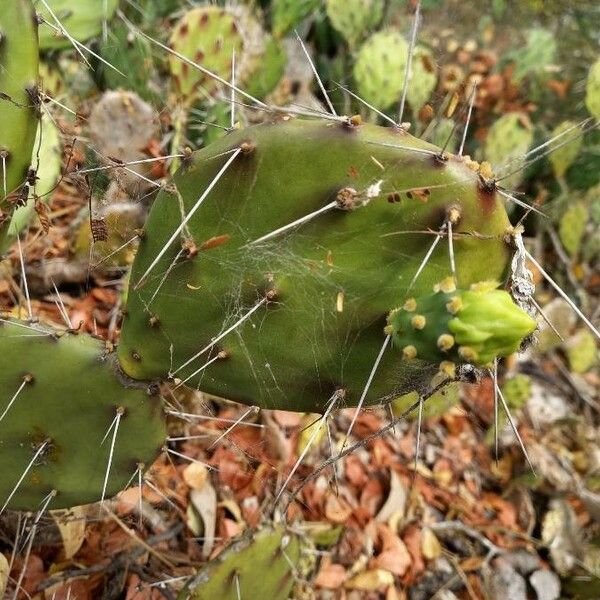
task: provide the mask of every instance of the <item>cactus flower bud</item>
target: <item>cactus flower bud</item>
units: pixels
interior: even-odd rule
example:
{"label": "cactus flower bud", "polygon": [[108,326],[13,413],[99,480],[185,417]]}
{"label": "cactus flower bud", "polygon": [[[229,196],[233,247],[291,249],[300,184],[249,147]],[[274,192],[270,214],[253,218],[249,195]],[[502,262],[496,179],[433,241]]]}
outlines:
{"label": "cactus flower bud", "polygon": [[[518,350],[522,340],[534,331],[536,323],[529,315],[516,305],[508,293],[498,288],[497,282],[482,282],[472,286],[470,290],[456,290],[440,285],[434,286],[434,293],[413,299],[409,307],[405,306],[390,313],[386,330],[392,337],[396,346],[403,350],[403,357],[408,358],[404,349],[409,348],[413,349],[412,355],[424,360],[444,364],[451,362],[476,364],[482,366],[489,365],[495,358],[509,355]],[[421,327],[415,327],[415,319],[419,320]]]}

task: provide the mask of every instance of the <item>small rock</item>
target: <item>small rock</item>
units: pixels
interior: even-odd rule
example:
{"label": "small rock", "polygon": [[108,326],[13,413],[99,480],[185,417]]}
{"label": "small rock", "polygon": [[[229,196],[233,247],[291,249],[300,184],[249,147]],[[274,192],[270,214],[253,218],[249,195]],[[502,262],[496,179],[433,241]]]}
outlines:
{"label": "small rock", "polygon": [[526,403],[526,410],[534,427],[542,429],[546,428],[550,425],[558,420],[566,418],[569,414],[569,409],[566,402],[563,397],[552,393],[547,389],[535,382],[532,382],[531,391],[531,395]]}
{"label": "small rock", "polygon": [[528,575],[537,569],[541,566],[541,562],[539,558],[536,554],[530,553],[524,550],[518,550],[503,555],[503,559],[507,561],[510,565],[522,575]]}
{"label": "small rock", "polygon": [[554,572],[547,570],[537,570],[530,576],[529,580],[537,595],[537,600],[557,600],[560,596],[561,587],[559,578]]}
{"label": "small rock", "polygon": [[487,581],[488,593],[491,600],[527,600],[526,583],[525,579],[505,560],[498,559]]}

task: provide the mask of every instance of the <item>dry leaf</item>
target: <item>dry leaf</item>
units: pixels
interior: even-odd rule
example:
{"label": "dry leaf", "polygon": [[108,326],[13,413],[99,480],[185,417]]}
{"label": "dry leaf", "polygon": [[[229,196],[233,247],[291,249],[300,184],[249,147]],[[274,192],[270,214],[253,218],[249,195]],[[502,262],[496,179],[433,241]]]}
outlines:
{"label": "dry leaf", "polygon": [[327,495],[325,507],[325,515],[328,520],[334,523],[341,524],[345,523],[352,514],[352,509],[344,499],[332,492]]}
{"label": "dry leaf", "polygon": [[441,545],[434,533],[430,528],[424,527],[421,533],[421,545],[423,556],[428,560],[432,560],[437,558],[441,555],[442,549]]}
{"label": "dry leaf", "polygon": [[0,597],[4,597],[4,593],[7,585],[9,573],[9,564],[6,558],[3,554],[0,554]]}
{"label": "dry leaf", "polygon": [[65,559],[70,560],[78,551],[81,547],[85,538],[86,516],[87,511],[86,507],[75,507],[67,511],[52,511],[52,515],[60,532],[63,544]]}
{"label": "dry leaf", "polygon": [[210,555],[214,546],[216,525],[217,497],[215,490],[210,482],[206,481],[205,485],[200,489],[195,489],[191,491],[190,496],[191,503],[201,518],[204,525],[202,554],[207,559]]}
{"label": "dry leaf", "polygon": [[346,570],[342,565],[331,563],[331,559],[328,557],[324,557],[319,571],[314,581],[314,586],[335,590],[339,589],[343,584],[346,578]]}
{"label": "dry leaf", "polygon": [[366,591],[380,591],[394,584],[394,577],[392,573],[383,569],[374,569],[360,573],[347,582],[345,586],[346,588]]}
{"label": "dry leaf", "polygon": [[404,516],[406,507],[407,495],[406,487],[404,485],[398,474],[392,470],[390,476],[390,490],[386,501],[376,516],[376,520],[380,522],[388,522],[393,515],[400,514],[400,516]]}
{"label": "dry leaf", "polygon": [[382,545],[381,552],[369,562],[369,567],[377,569],[384,569],[400,577],[404,575],[408,569],[411,563],[411,557],[404,542],[385,525],[379,523],[378,528],[378,532]]}
{"label": "dry leaf", "polygon": [[201,490],[207,481],[208,474],[208,470],[206,466],[197,462],[194,462],[187,465],[183,471],[183,478],[186,484],[193,490]]}

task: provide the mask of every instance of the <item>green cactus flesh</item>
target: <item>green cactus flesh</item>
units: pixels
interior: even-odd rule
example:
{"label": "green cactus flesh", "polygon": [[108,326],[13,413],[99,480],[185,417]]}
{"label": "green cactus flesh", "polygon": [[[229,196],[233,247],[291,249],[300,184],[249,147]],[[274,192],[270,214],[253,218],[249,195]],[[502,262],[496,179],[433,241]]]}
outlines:
{"label": "green cactus flesh", "polygon": [[[193,154],[174,178],[173,190],[162,192],[153,205],[133,268],[119,351],[121,366],[134,379],[165,379],[170,373],[207,392],[252,405],[316,412],[336,390],[343,390],[346,404],[357,404],[383,341],[388,312],[404,303],[409,285],[450,210],[462,215],[454,230],[466,233],[453,240],[459,288],[463,289],[485,278],[502,279],[510,251],[502,237],[510,225],[501,199],[483,187],[477,174],[459,157],[438,158],[439,150],[398,129],[333,122],[286,120],[230,133],[210,147]],[[384,354],[365,401],[370,404],[421,388],[438,369],[438,360],[402,361],[402,353],[390,351]],[[430,293],[432,286],[450,273],[447,241],[438,245],[410,291],[414,296]],[[257,239],[318,210],[323,212],[306,222],[256,244]],[[198,206],[198,201],[221,169],[223,174]],[[211,340],[233,326],[232,330],[216,343]],[[182,211],[189,216],[182,228]],[[185,240],[174,234],[183,230]]]}
{"label": "green cactus flesh", "polygon": [[55,495],[50,505],[51,509],[85,504],[101,500],[106,481],[105,497],[109,497],[124,488],[141,464],[149,465],[162,447],[166,435],[160,402],[143,386],[127,387],[124,376],[117,375],[114,358],[104,351],[102,343],[83,335],[64,334],[60,336],[48,328],[3,321],[0,325],[0,389],[2,393],[0,424],[0,459],[4,468],[0,481],[0,506],[5,504],[12,509],[32,510],[54,491]]}
{"label": "green cactus flesh", "polygon": [[287,600],[290,596],[297,574],[301,570],[302,549],[308,544],[299,535],[279,526],[268,526],[259,531],[248,530],[242,537],[199,572],[179,597],[194,600],[237,600],[241,598],[267,598],[271,600]]}
{"label": "green cactus flesh", "polygon": [[84,42],[102,33],[104,27],[113,17],[118,6],[119,0],[78,0],[74,2],[70,0],[46,0],[47,7],[40,1],[37,6],[37,10],[45,22],[40,28],[39,34],[40,44],[40,49],[45,50],[67,48],[71,47],[73,43],[69,37],[79,42]]}
{"label": "green cactus flesh", "polygon": [[6,225],[9,214],[16,203],[12,198],[11,193],[24,184],[29,166],[37,127],[38,108],[37,103],[38,48],[37,37],[37,27],[31,3],[27,0],[13,0],[3,3],[0,13],[0,235],[2,235],[2,223]]}

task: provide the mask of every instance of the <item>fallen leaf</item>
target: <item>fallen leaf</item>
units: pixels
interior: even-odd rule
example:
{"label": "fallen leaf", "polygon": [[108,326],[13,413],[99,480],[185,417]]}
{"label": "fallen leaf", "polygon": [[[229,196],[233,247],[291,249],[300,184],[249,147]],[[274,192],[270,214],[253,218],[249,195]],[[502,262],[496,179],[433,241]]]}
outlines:
{"label": "fallen leaf", "polygon": [[383,569],[400,577],[404,575],[408,569],[411,563],[411,557],[405,544],[398,536],[391,531],[387,525],[378,524],[378,534],[382,545],[381,552],[375,557],[369,561],[369,566],[374,569]]}
{"label": "fallen leaf", "polygon": [[343,584],[347,575],[346,570],[342,565],[338,564],[332,563],[330,557],[325,557],[322,562],[320,569],[314,581],[314,586],[335,590],[339,589]]}
{"label": "fallen leaf", "polygon": [[374,569],[360,573],[354,577],[345,584],[345,588],[366,591],[379,591],[384,589],[389,586],[393,585],[394,581],[394,577],[392,573],[383,569]]}
{"label": "fallen leaf", "polygon": [[394,516],[398,514],[402,517],[405,515],[407,496],[407,490],[399,475],[393,469],[390,474],[390,490],[387,499],[375,517],[378,522],[387,522]]}
{"label": "fallen leaf", "polygon": [[63,544],[65,559],[69,560],[76,554],[81,547],[85,539],[86,517],[87,511],[86,507],[75,507],[67,511],[51,511],[54,519],[60,532]]}
{"label": "fallen leaf", "polygon": [[186,466],[183,472],[183,478],[186,484],[193,490],[201,490],[204,486],[207,480],[208,474],[208,468],[202,464],[197,462],[193,462]]}
{"label": "fallen leaf", "polygon": [[210,482],[206,481],[204,486],[200,489],[193,489],[190,494],[190,501],[201,518],[204,524],[203,533],[204,541],[203,539],[202,553],[205,558],[209,557],[213,549],[215,538],[217,503],[217,498],[215,490]]}
{"label": "fallen leaf", "polygon": [[4,597],[4,593],[6,589],[9,573],[9,564],[4,554],[0,554],[0,597]]}
{"label": "fallen leaf", "polygon": [[424,527],[421,533],[421,545],[423,556],[428,560],[432,560],[437,558],[441,555],[442,549],[441,545],[434,533],[430,528]]}
{"label": "fallen leaf", "polygon": [[345,500],[331,491],[327,496],[325,506],[325,515],[328,520],[334,523],[341,524],[345,523],[352,514],[352,509],[346,500]]}

